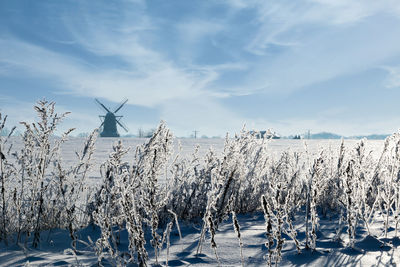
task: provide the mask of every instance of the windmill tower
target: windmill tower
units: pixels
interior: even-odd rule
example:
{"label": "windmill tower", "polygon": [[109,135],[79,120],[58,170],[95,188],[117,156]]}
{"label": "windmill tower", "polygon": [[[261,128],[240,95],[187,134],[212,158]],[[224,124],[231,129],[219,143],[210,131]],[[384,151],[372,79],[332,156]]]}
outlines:
{"label": "windmill tower", "polygon": [[126,103],[128,101],[127,99],[122,102],[113,112],[99,101],[100,100],[96,99],[94,100],[107,112],[106,115],[101,115],[99,116],[102,122],[99,128],[100,128],[101,131],[100,136],[103,137],[118,137],[120,136],[117,130],[117,124],[123,129],[127,132],[128,132],[128,130],[126,126],[121,122],[121,120],[123,116],[119,116],[115,115]]}

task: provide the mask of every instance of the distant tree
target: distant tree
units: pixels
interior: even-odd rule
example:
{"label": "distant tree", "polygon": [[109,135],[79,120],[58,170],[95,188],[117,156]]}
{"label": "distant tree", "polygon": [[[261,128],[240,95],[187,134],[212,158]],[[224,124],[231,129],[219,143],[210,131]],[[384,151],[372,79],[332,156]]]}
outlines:
{"label": "distant tree", "polygon": [[199,131],[195,130],[193,131],[194,135],[195,140],[196,139],[198,135]]}
{"label": "distant tree", "polygon": [[144,136],[144,132],[142,128],[139,128],[138,131],[138,136],[139,138],[143,138]]}

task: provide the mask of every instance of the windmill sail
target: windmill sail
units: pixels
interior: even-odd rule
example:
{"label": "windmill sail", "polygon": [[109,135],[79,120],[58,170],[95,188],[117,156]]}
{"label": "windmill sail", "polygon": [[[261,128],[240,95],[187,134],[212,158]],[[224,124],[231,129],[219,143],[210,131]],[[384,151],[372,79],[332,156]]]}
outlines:
{"label": "windmill sail", "polygon": [[119,107],[115,109],[114,113],[118,112],[123,106],[127,103],[128,99],[125,99],[120,105]]}
{"label": "windmill sail", "polygon": [[129,131],[126,125],[121,122],[122,121],[117,120],[117,124],[127,132]]}

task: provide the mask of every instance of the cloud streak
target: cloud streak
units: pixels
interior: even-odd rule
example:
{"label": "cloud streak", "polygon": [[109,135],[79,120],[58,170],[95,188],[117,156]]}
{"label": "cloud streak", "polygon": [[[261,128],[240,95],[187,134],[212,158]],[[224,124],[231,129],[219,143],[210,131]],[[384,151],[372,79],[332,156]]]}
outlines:
{"label": "cloud streak", "polygon": [[[282,1],[235,0],[217,3],[196,2],[196,6],[184,5],[164,10],[174,3],[163,3],[158,5],[143,1],[128,1],[64,2],[51,5],[43,1],[30,11],[7,13],[0,29],[0,79],[22,76],[38,80],[49,87],[55,86],[53,93],[90,98],[97,97],[113,102],[118,102],[124,97],[130,98],[129,105],[142,106],[155,110],[179,131],[184,132],[186,128],[201,128],[203,132],[219,133],[247,122],[261,128],[268,128],[275,121],[285,122],[276,126],[289,131],[300,126],[291,117],[285,116],[259,118],[258,111],[253,114],[228,103],[233,98],[248,96],[283,99],[299,96],[298,92],[311,90],[320,84],[330,84],[330,89],[338,79],[343,82],[337,86],[343,86],[365,72],[387,66],[388,76],[383,78],[377,75],[375,83],[382,87],[398,87],[398,63],[392,60],[400,56],[400,8],[396,1],[324,1],[320,0]],[[27,14],[38,19],[38,25],[34,25]],[[316,117],[307,117],[301,121],[318,121]],[[334,118],[343,118],[343,112],[334,113]],[[328,106],[326,110],[338,110],[336,106]],[[261,111],[265,108],[259,104],[256,108]],[[308,101],[300,96],[298,101]]]}

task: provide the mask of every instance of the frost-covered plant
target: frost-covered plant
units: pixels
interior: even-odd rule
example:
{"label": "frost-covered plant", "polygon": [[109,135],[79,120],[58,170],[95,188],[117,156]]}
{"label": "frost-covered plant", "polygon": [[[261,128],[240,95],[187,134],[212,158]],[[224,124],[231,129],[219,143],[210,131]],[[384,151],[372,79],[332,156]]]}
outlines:
{"label": "frost-covered plant", "polygon": [[[158,232],[161,211],[166,208],[168,195],[166,189],[158,181],[169,159],[172,148],[172,135],[162,121],[148,142],[137,147],[132,166],[122,160],[127,151],[123,147],[121,142],[114,146],[114,150],[109,159],[103,166],[103,173],[104,181],[94,204],[93,220],[101,228],[102,236],[96,243],[100,263],[105,256],[105,250],[109,253],[114,264],[118,265],[136,261],[141,266],[146,266],[148,257],[145,247],[146,242],[143,228],[145,224],[151,228],[152,238],[151,243],[154,248],[156,261],[158,264],[158,255],[164,241]],[[127,229],[129,244],[129,259],[125,257],[126,253],[120,253],[118,246],[118,241],[117,228]]]}
{"label": "frost-covered plant", "polygon": [[[343,186],[344,190],[342,200],[343,198],[343,204],[344,214],[346,215],[347,231],[349,241],[348,245],[353,248],[356,234],[356,230],[360,220],[364,222],[369,235],[370,231],[369,225],[372,218],[379,199],[378,195],[372,195],[371,191],[379,192],[379,188],[374,188],[379,182],[380,178],[376,179],[383,173],[379,169],[384,166],[374,167],[371,152],[365,151],[366,140],[360,140],[356,145],[354,149],[349,153],[350,159],[345,163],[345,167],[341,173]],[[376,182],[374,186],[373,182],[375,176]],[[380,175],[376,176],[379,170]]]}
{"label": "frost-covered plant", "polygon": [[238,165],[241,170],[237,187],[237,196],[234,200],[234,208],[237,213],[244,213],[253,212],[260,209],[258,203],[261,196],[267,188],[269,167],[271,163],[270,157],[270,153],[268,153],[268,147],[269,139],[258,139],[250,132],[243,131],[235,142],[239,149],[239,154],[241,157],[242,163]]}
{"label": "frost-covered plant", "polygon": [[343,206],[342,201],[343,191],[342,178],[342,174],[344,170],[345,156],[345,149],[344,140],[342,139],[339,147],[339,151],[338,155],[335,155],[334,150],[331,146],[327,149],[322,151],[321,152],[320,156],[322,156],[323,162],[321,168],[321,174],[319,177],[320,180],[318,185],[319,187],[319,195],[317,203],[318,208],[320,208],[323,216],[327,216],[329,211],[329,214],[334,214],[341,210]]}
{"label": "frost-covered plant", "polygon": [[354,161],[350,160],[347,166],[344,176],[344,180],[346,199],[346,211],[347,225],[348,229],[347,230],[349,241],[349,247],[353,248],[354,247],[356,228],[357,226],[358,216],[355,198],[356,190],[355,192],[356,181],[353,180],[354,175],[353,168]]}
{"label": "frost-covered plant", "polygon": [[144,146],[139,146],[137,150],[137,157],[135,165],[133,167],[132,178],[136,180],[138,184],[138,193],[141,197],[137,199],[140,208],[143,213],[145,223],[151,227],[152,231],[152,238],[151,243],[155,251],[156,262],[158,263],[158,251],[161,247],[160,236],[157,232],[159,223],[159,214],[161,210],[166,207],[168,195],[164,187],[162,189],[160,183],[158,182],[168,161],[172,151],[172,133],[166,127],[165,123],[161,122],[151,138]]}
{"label": "frost-covered plant", "polygon": [[211,214],[208,213],[206,217],[206,223],[209,230],[211,236],[210,241],[211,246],[213,250],[218,263],[218,266],[220,266],[220,261],[217,250],[217,245],[215,239],[216,231],[216,227],[212,217]]}
{"label": "frost-covered plant", "polygon": [[362,138],[357,144],[354,150],[354,154],[352,155],[353,163],[352,161],[353,173],[353,181],[355,181],[353,188],[354,192],[354,200],[355,204],[354,206],[358,208],[357,212],[359,217],[364,223],[367,229],[369,235],[371,234],[369,225],[379,199],[378,196],[373,196],[369,194],[372,186],[373,172],[374,168],[373,168],[371,152],[367,152],[365,148],[366,144],[366,140]]}
{"label": "frost-covered plant", "polygon": [[[400,183],[400,134],[397,133],[387,138],[388,144],[387,150],[385,151],[387,155],[384,158],[383,162],[385,163],[383,168],[380,173],[378,185],[378,199],[379,201],[378,206],[384,219],[384,223],[385,237],[387,237],[388,229],[391,222],[390,217],[393,216],[394,217],[394,221],[398,221],[398,216],[399,212],[397,200],[399,197],[398,195]],[[397,228],[397,222],[396,224],[396,230]]]}
{"label": "frost-covered plant", "polygon": [[[324,160],[322,155],[315,160],[312,168],[310,171],[310,175],[307,193],[307,197],[306,222],[306,248],[310,248],[314,250],[316,249],[317,229],[319,225],[319,220],[317,210],[317,204],[321,191],[321,184],[324,184],[321,176],[322,174]],[[308,232],[309,227],[308,226],[308,219],[309,215],[311,220],[311,234]],[[309,240],[310,236],[311,235],[311,240]]]}
{"label": "frost-covered plant", "polygon": [[[8,234],[9,230],[7,224],[11,223],[9,207],[10,201],[6,198],[8,198],[7,193],[10,187],[10,180],[15,173],[13,164],[8,162],[7,158],[10,154],[11,145],[7,151],[5,148],[7,142],[14,131],[16,127],[14,127],[5,138],[2,136],[0,136],[0,166],[1,198],[1,205],[0,234],[0,241],[3,240],[7,246],[8,242]],[[2,115],[0,112],[0,133],[4,130],[7,119],[7,116],[2,117]]]}
{"label": "frost-covered plant", "polygon": [[99,191],[96,196],[95,208],[92,214],[94,223],[100,227],[101,231],[101,237],[96,242],[96,253],[98,256],[98,263],[101,264],[102,259],[106,257],[104,251],[106,250],[110,256],[113,264],[116,265],[121,266],[126,263],[124,258],[120,252],[118,246],[118,234],[114,229],[122,224],[122,214],[121,207],[119,199],[124,199],[125,195],[121,195],[121,190],[124,186],[123,181],[126,180],[129,173],[129,168],[127,163],[123,162],[122,158],[129,150],[124,149],[120,140],[116,145],[113,146],[113,152],[109,155],[109,159],[103,164],[101,170],[102,170],[103,182]]}
{"label": "frost-covered plant", "polygon": [[[202,244],[206,230],[207,228],[213,236],[220,222],[227,218],[232,208],[236,208],[241,201],[240,198],[239,191],[241,183],[241,179],[243,179],[245,170],[245,154],[244,152],[248,143],[246,139],[250,136],[247,132],[242,132],[241,136],[235,138],[231,140],[228,135],[225,140],[225,144],[222,159],[218,159],[211,164],[211,169],[206,171],[210,176],[211,187],[207,195],[207,203],[203,218],[203,225],[200,236],[197,252],[201,252]],[[212,247],[215,251],[216,246],[214,240],[212,237],[211,242]]]}
{"label": "frost-covered plant", "polygon": [[263,195],[262,194],[261,201],[261,205],[264,212],[264,216],[266,225],[266,231],[267,241],[265,245],[268,251],[268,266],[272,266],[274,252],[273,248],[274,244],[273,221],[272,223],[273,218],[272,214],[272,210],[265,196]]}
{"label": "frost-covered plant", "polygon": [[160,243],[166,243],[167,248],[166,257],[166,266],[168,266],[169,257],[170,241],[170,234],[173,226],[173,222],[170,222],[168,223],[163,235],[162,242]]}
{"label": "frost-covered plant", "polygon": [[296,203],[295,200],[294,196],[295,196],[294,192],[294,188],[293,186],[290,190],[285,202],[284,208],[285,215],[286,213],[285,220],[288,229],[286,230],[285,231],[290,238],[294,241],[297,251],[298,255],[299,254],[301,253],[301,249],[299,240],[297,238],[297,232],[294,227],[293,224],[292,215],[296,208],[296,207],[297,206],[292,203]]}
{"label": "frost-covered plant", "polygon": [[233,210],[232,212],[232,223],[236,234],[239,242],[240,251],[241,261],[242,266],[244,266],[243,248],[243,243],[240,230],[240,226],[235,212]]}
{"label": "frost-covered plant", "polygon": [[56,227],[54,219],[56,219],[49,216],[54,199],[58,195],[51,189],[55,182],[55,178],[51,175],[51,171],[53,164],[60,156],[60,145],[66,141],[67,137],[73,129],[67,130],[60,138],[52,141],[55,130],[58,125],[65,117],[68,113],[58,115],[55,111],[55,103],[42,100],[34,107],[39,117],[39,122],[30,124],[25,122],[21,123],[25,126],[25,132],[23,138],[24,142],[24,146],[20,154],[15,155],[19,163],[22,163],[19,169],[18,187],[16,189],[16,194],[23,198],[16,203],[26,203],[21,207],[19,218],[25,217],[24,226],[20,220],[18,225],[23,227],[25,232],[34,234],[33,247],[37,247],[39,243],[40,231],[46,229]]}
{"label": "frost-covered plant", "polygon": [[[7,209],[2,209],[3,214],[2,218],[7,221],[6,233],[16,233],[16,243],[20,242],[24,232],[26,236],[25,243],[33,232],[32,246],[37,247],[40,241],[40,232],[44,230],[59,228],[69,229],[75,250],[77,240],[75,234],[76,230],[87,225],[87,198],[91,194],[87,194],[87,183],[86,178],[94,148],[95,132],[86,140],[83,151],[78,156],[78,163],[69,168],[65,167],[62,160],[61,146],[67,141],[68,136],[74,129],[70,129],[63,133],[61,137],[54,137],[58,126],[68,113],[56,114],[55,103],[41,100],[34,107],[39,118],[38,122],[32,123],[22,122],[26,132],[21,136],[23,145],[20,150],[10,153],[11,148],[4,152],[5,142],[1,139],[0,146],[2,162],[2,178],[6,177],[13,181],[3,185],[2,206],[6,203]],[[5,119],[1,125],[4,127]]]}
{"label": "frost-covered plant", "polygon": [[[393,140],[394,144],[394,148],[392,150],[392,155],[391,159],[392,163],[392,166],[390,174],[391,176],[391,180],[393,184],[393,192],[392,196],[393,200],[392,199],[393,204],[391,206],[392,210],[391,211],[395,225],[395,235],[397,238],[398,229],[398,225],[400,221],[400,132],[392,135]],[[387,227],[385,230],[385,237],[387,234]],[[385,224],[388,225],[388,222]]]}
{"label": "frost-covered plant", "polygon": [[267,262],[270,267],[274,261],[276,265],[280,262],[282,255],[282,251],[285,240],[283,237],[283,232],[289,236],[294,240],[298,253],[300,253],[300,242],[296,239],[297,233],[292,222],[292,216],[302,202],[298,203],[296,195],[296,188],[300,184],[296,159],[293,164],[292,160],[297,158],[295,153],[292,158],[289,152],[284,152],[276,163],[272,164],[268,178],[265,195],[261,195],[261,207],[264,212],[264,214],[266,225],[266,235],[268,240],[265,244],[268,250],[268,258]]}
{"label": "frost-covered plant", "polygon": [[[210,178],[210,189],[207,195],[207,203],[203,218],[203,225],[200,236],[197,253],[201,253],[202,249],[202,242],[203,242],[206,230],[208,229],[211,234],[211,245],[215,252],[217,259],[218,259],[216,251],[216,244],[214,238],[215,232],[219,222],[225,218],[227,210],[229,213],[229,206],[227,202],[234,191],[232,187],[234,186],[234,177],[238,167],[234,165],[237,160],[237,155],[232,155],[235,151],[235,146],[227,147],[230,141],[228,135],[225,140],[225,146],[222,160],[217,159],[217,161],[212,165],[212,169],[209,170]],[[233,163],[232,165],[231,159]]]}
{"label": "frost-covered plant", "polygon": [[[268,262],[272,263],[272,257],[277,264],[280,260],[282,247],[285,241],[282,235],[284,233],[288,235],[295,243],[298,253],[301,253],[300,244],[297,238],[297,232],[293,225],[293,220],[295,212],[303,205],[305,205],[302,189],[304,183],[303,178],[303,164],[300,162],[298,153],[292,153],[289,151],[284,151],[276,162],[272,160],[268,162],[268,169],[264,177],[265,182],[264,187],[263,197],[261,197],[261,207],[264,211],[266,217],[267,229],[270,227],[271,233],[267,233],[267,238],[271,240],[266,244],[270,254]],[[276,247],[272,250],[272,244],[276,241]]]}
{"label": "frost-covered plant", "polygon": [[204,156],[203,163],[198,155],[199,146],[196,146],[191,158],[179,158],[179,155],[174,161],[171,167],[170,172],[171,178],[168,183],[169,190],[168,205],[177,215],[181,219],[189,221],[198,219],[204,216],[205,208],[207,204],[207,195],[203,192],[208,192],[211,188],[211,173],[217,164],[217,158],[214,151],[212,149]]}
{"label": "frost-covered plant", "polygon": [[95,129],[87,138],[84,143],[83,148],[80,152],[76,152],[77,159],[77,163],[69,169],[64,169],[62,165],[61,158],[55,161],[56,170],[52,171],[52,176],[57,177],[55,191],[59,197],[54,203],[54,216],[60,220],[60,227],[68,229],[72,242],[72,246],[75,253],[77,241],[76,231],[81,228],[87,225],[91,216],[88,207],[91,196],[91,191],[88,185],[87,176],[89,170],[91,166],[91,161],[95,148],[95,144],[98,133]]}
{"label": "frost-covered plant", "polygon": [[[291,153],[288,151],[284,151],[277,162],[271,166],[271,170],[269,175],[267,191],[270,197],[271,195],[270,202],[276,214],[282,217],[281,227],[283,232],[284,232],[294,240],[298,253],[300,253],[300,242],[296,239],[297,232],[293,226],[293,214],[303,205],[305,205],[305,201],[302,197],[302,187],[304,187],[304,182],[302,178],[304,176],[303,171],[303,167],[299,160],[299,153]],[[280,222],[279,218],[276,219]]]}
{"label": "frost-covered plant", "polygon": [[137,202],[136,189],[133,183],[128,185],[125,187],[121,187],[121,196],[119,202],[122,208],[122,216],[125,221],[126,227],[128,233],[129,245],[129,251],[131,259],[135,259],[135,252],[136,254],[136,259],[140,267],[141,266],[147,266],[148,254],[145,248],[146,241],[144,235],[143,224],[143,220],[142,216],[138,213]]}
{"label": "frost-covered plant", "polygon": [[0,142],[2,164],[1,169],[3,182],[6,178],[13,181],[9,183],[1,183],[3,190],[1,207],[8,207],[2,209],[3,219],[7,220],[6,229],[1,229],[7,233],[16,233],[16,242],[20,243],[23,233],[25,233],[25,244],[29,236],[33,233],[32,247],[37,247],[40,241],[40,231],[56,228],[69,229],[74,247],[76,243],[75,231],[87,224],[87,213],[85,200],[88,196],[86,188],[87,184],[85,179],[87,171],[90,166],[90,162],[94,147],[95,134],[91,134],[91,139],[86,141],[84,149],[76,165],[70,168],[64,166],[62,159],[61,147],[73,129],[70,129],[63,133],[61,137],[55,137],[55,132],[59,124],[68,113],[58,115],[55,110],[55,103],[42,100],[34,106],[40,121],[30,124],[26,122],[21,123],[25,129],[22,139],[23,145],[21,149],[10,154],[11,145],[6,153],[4,149],[6,141]]}
{"label": "frost-covered plant", "polygon": [[[259,139],[249,131],[243,130],[240,134],[231,139],[228,135],[225,140],[224,150],[221,158],[209,160],[213,164],[208,164],[205,173],[210,175],[210,181],[211,187],[207,196],[207,202],[205,214],[214,218],[216,226],[228,217],[231,211],[238,213],[242,213],[251,212],[259,209],[258,200],[265,189],[267,185],[268,163],[268,155],[266,152],[267,140],[263,139]],[[205,218],[203,226],[207,225]],[[202,231],[204,233],[204,226]]]}

